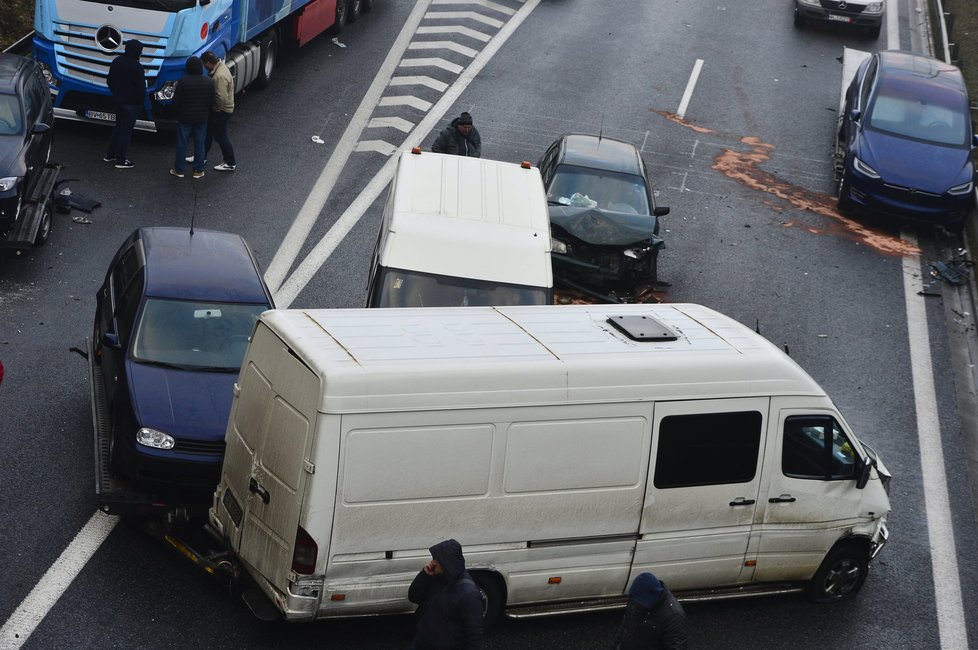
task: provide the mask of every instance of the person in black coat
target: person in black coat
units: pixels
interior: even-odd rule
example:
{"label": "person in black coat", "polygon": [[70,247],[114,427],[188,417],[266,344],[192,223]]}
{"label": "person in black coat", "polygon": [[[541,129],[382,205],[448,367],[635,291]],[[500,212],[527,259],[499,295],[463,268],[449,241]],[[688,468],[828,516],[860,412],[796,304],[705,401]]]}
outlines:
{"label": "person in black coat", "polygon": [[472,116],[467,112],[462,112],[460,116],[452,120],[451,124],[439,134],[432,146],[432,152],[472,157],[481,157],[481,137],[479,131],[474,127]]}
{"label": "person in black coat", "polygon": [[629,598],[624,617],[616,633],[615,650],[687,650],[687,630],[684,610],[673,595],[658,578],[651,573],[645,571],[635,578],[629,592]]}
{"label": "person in black coat", "polygon": [[107,80],[107,84],[112,94],[116,119],[107,150],[103,160],[114,163],[117,169],[129,169],[135,165],[127,158],[128,148],[136,122],[142,110],[145,101],[146,85],[145,72],[139,61],[144,46],[138,39],[126,40],[124,53],[115,57],[110,65]]}
{"label": "person in black coat", "polygon": [[408,596],[410,601],[419,605],[416,631],[412,645],[413,650],[465,650],[482,649],[483,643],[484,608],[482,594],[465,568],[465,561],[460,544],[455,539],[448,539],[429,548],[432,559],[417,575],[410,586]]}
{"label": "person in black coat", "polygon": [[192,136],[194,145],[193,178],[199,178],[204,176],[206,128],[214,100],[215,90],[213,79],[203,74],[203,65],[199,57],[190,57],[186,64],[186,73],[177,84],[173,99],[177,123],[177,137],[175,162],[169,173],[180,178],[184,177],[186,149],[188,141]]}

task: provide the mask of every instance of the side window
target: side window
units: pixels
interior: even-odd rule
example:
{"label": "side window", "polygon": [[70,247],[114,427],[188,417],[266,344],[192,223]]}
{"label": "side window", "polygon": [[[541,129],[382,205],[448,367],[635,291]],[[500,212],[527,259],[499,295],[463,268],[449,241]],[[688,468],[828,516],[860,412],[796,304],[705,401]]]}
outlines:
{"label": "side window", "polygon": [[705,485],[745,483],[754,479],[757,470],[763,417],[758,411],[668,416],[660,421],[658,447],[655,463],[654,486],[661,489]]}
{"label": "side window", "polygon": [[787,477],[815,480],[847,480],[856,478],[857,460],[855,452],[838,423],[831,417],[798,416],[786,418],[782,451],[782,472]]}
{"label": "side window", "polygon": [[121,297],[116,313],[117,324],[120,341],[127,342],[133,330],[133,324],[136,316],[136,312],[139,306],[144,284],[142,274],[137,274],[125,288]]}
{"label": "side window", "polygon": [[137,246],[131,246],[122,256],[117,264],[112,277],[114,305],[114,317],[117,321],[117,333],[120,339],[126,339],[130,333],[135,313],[138,307],[143,285],[142,275],[139,271],[139,258],[137,254]]}
{"label": "side window", "polygon": [[22,92],[23,99],[27,124],[27,130],[29,131],[36,118],[38,107],[37,99],[32,91],[32,85],[29,78],[25,82]]}
{"label": "side window", "polygon": [[878,61],[874,56],[868,64],[866,73],[864,77],[863,84],[860,90],[859,104],[858,108],[862,111],[866,110],[870,93],[874,84],[878,66]]}

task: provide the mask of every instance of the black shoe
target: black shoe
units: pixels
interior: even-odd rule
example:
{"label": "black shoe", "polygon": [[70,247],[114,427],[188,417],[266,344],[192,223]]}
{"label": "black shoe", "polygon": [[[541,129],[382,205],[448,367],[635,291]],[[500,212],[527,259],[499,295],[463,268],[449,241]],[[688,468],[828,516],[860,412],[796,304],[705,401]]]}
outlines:
{"label": "black shoe", "polygon": [[134,167],[134,165],[131,161],[127,160],[117,161],[115,165],[115,169],[129,169]]}
{"label": "black shoe", "polygon": [[103,157],[103,161],[106,162],[114,163],[117,159],[114,157],[110,157],[107,155]]}

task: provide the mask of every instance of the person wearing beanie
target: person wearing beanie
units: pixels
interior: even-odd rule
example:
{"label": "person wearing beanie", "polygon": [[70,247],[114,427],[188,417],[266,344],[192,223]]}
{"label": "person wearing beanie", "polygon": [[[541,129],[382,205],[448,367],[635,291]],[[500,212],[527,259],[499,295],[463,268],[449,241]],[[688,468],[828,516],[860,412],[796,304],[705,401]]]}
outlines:
{"label": "person wearing beanie", "polygon": [[432,152],[472,157],[481,158],[481,137],[478,130],[474,127],[472,116],[467,112],[462,112],[460,116],[452,120],[451,124],[440,132],[432,146]]}
{"label": "person wearing beanie", "polygon": [[204,176],[206,128],[215,96],[215,86],[212,78],[203,74],[203,65],[200,58],[193,56],[186,61],[186,73],[177,84],[173,100],[176,114],[177,126],[176,151],[174,165],[170,170],[170,174],[179,178],[184,178],[187,142],[192,138],[194,145],[193,178],[200,178]]}
{"label": "person wearing beanie", "polygon": [[616,650],[687,650],[687,630],[684,610],[674,596],[654,574],[645,571],[635,578],[628,592],[628,601],[623,619],[616,632],[615,645]]}
{"label": "person wearing beanie", "polygon": [[145,71],[140,63],[140,57],[144,46],[139,40],[131,39],[125,42],[124,53],[116,56],[110,65],[107,77],[107,83],[112,95],[116,119],[111,133],[108,147],[103,160],[114,164],[117,169],[130,169],[135,165],[127,159],[128,148],[136,122],[142,110],[145,101],[146,85]]}
{"label": "person wearing beanie", "polygon": [[449,539],[429,547],[432,559],[418,574],[409,587],[408,597],[410,601],[419,605],[416,632],[411,646],[412,650],[474,650],[483,648],[484,606],[483,595],[465,568],[465,562],[460,543],[453,539]]}

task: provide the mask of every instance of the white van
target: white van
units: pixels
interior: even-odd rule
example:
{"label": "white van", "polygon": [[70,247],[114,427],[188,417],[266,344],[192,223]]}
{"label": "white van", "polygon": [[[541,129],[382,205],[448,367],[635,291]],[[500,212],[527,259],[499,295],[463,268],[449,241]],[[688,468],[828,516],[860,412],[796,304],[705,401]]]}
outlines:
{"label": "white van", "polygon": [[819,601],[841,600],[857,593],[871,560],[885,543],[889,476],[873,451],[859,441],[821,388],[791,358],[747,327],[706,307],[686,304],[267,311],[257,324],[234,393],[223,472],[210,513],[211,523],[280,613],[288,620],[409,612],[408,585],[429,558],[427,547],[448,537],[461,541],[470,572],[487,597],[487,617],[505,610],[514,617],[621,605],[633,576],[652,570],[682,599],[808,590]]}
{"label": "white van", "polygon": [[528,163],[518,164],[415,150],[401,154],[387,201],[370,271],[366,307],[411,307],[548,304],[553,302],[550,227],[546,195],[539,170]]}

